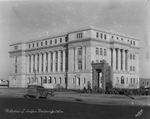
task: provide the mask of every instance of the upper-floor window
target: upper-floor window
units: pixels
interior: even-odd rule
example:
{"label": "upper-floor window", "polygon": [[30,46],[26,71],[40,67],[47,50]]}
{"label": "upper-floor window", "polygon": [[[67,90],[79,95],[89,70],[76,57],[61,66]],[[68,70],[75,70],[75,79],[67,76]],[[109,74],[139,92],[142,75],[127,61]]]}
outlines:
{"label": "upper-floor window", "polygon": [[47,41],[45,41],[45,45],[47,45]]}
{"label": "upper-floor window", "polygon": [[103,55],[103,50],[104,49],[100,48],[100,55]]}
{"label": "upper-floor window", "polygon": [[62,38],[60,38],[60,43],[62,43]]}
{"label": "upper-floor window", "polygon": [[98,39],[99,37],[99,33],[97,31],[96,36]]}
{"label": "upper-floor window", "polygon": [[132,44],[132,39],[130,42],[131,46]]}
{"label": "upper-floor window", "polygon": [[120,39],[118,37],[115,38]]}
{"label": "upper-floor window", "polygon": [[108,55],[107,54],[107,50],[105,48],[104,50],[104,56]]}
{"label": "upper-floor window", "polygon": [[52,40],[50,40],[50,44],[52,44]]}
{"label": "upper-floor window", "polygon": [[29,43],[29,47],[30,49],[30,45]]}
{"label": "upper-floor window", "polygon": [[135,41],[133,41],[133,45],[135,45]]}
{"label": "upper-floor window", "polygon": [[104,35],[104,39],[107,39],[107,35],[105,33]]}
{"label": "upper-floor window", "polygon": [[18,46],[14,46],[14,49],[17,50],[18,48]]}
{"label": "upper-floor window", "polygon": [[83,33],[77,33],[77,39],[83,38]]}
{"label": "upper-floor window", "polygon": [[33,42],[33,46],[34,48],[34,44]]}
{"label": "upper-floor window", "polygon": [[15,63],[17,63],[17,58],[19,57],[15,57]]}
{"label": "upper-floor window", "polygon": [[17,67],[17,65],[15,65],[15,73],[17,73],[18,72]]}
{"label": "upper-floor window", "polygon": [[68,40],[66,36],[65,39],[66,43]]}
{"label": "upper-floor window", "polygon": [[135,59],[135,55],[133,53],[133,59]]}
{"label": "upper-floor window", "polygon": [[55,44],[57,44],[57,39],[55,39]]}
{"label": "upper-floor window", "polygon": [[132,66],[130,66],[130,71],[132,71]]}
{"label": "upper-floor window", "polygon": [[41,46],[43,46],[43,42],[41,42]]}
{"label": "upper-floor window", "polygon": [[123,38],[120,39],[123,41]]}
{"label": "upper-floor window", "polygon": [[38,41],[37,43],[37,48],[38,46]]}
{"label": "upper-floor window", "polygon": [[103,38],[103,34],[101,32],[101,38]]}
{"label": "upper-floor window", "polygon": [[130,59],[132,59],[132,54],[130,54]]}
{"label": "upper-floor window", "polygon": [[135,66],[133,66],[133,71],[135,71]]}
{"label": "upper-floor window", "polygon": [[114,37],[115,36],[112,36],[112,40]]}
{"label": "upper-floor window", "polygon": [[96,55],[99,55],[99,48],[96,47]]}

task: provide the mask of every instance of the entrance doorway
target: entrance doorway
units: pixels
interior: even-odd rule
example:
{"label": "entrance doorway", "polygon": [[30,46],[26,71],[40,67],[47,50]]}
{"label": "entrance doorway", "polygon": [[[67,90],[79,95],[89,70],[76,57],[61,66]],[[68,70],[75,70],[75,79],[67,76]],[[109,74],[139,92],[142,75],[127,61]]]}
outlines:
{"label": "entrance doorway", "polygon": [[112,81],[112,70],[111,66],[108,65],[105,60],[101,61],[100,63],[96,63],[92,62],[91,66],[92,64],[92,85],[93,89],[94,87],[101,88],[105,90],[106,88],[106,84],[107,82]]}
{"label": "entrance doorway", "polygon": [[95,79],[96,77],[95,82],[97,84],[95,84],[98,88],[102,88],[102,70],[100,69],[96,69],[96,73],[95,71],[96,75],[95,73],[96,76]]}

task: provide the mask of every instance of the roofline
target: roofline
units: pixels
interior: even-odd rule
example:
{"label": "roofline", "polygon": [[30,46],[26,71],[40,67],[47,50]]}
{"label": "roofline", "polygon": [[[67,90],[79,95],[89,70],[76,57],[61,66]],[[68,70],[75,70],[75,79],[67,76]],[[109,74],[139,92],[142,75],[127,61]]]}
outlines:
{"label": "roofline", "polygon": [[36,41],[41,41],[49,39],[51,39],[59,37],[65,36],[69,33],[63,32],[65,33],[50,35],[52,36],[45,36],[38,38],[36,38],[26,42],[24,43],[30,43]]}
{"label": "roofline", "polygon": [[26,42],[16,42],[9,45],[10,46],[19,45],[20,44],[24,44]]}
{"label": "roofline", "polygon": [[102,29],[91,26],[87,27],[85,27],[78,29],[73,30],[66,32],[64,32],[60,34],[56,34],[49,36],[44,36],[39,38],[31,39],[30,41],[24,42],[20,42],[11,44],[10,46],[21,44],[26,43],[24,44],[31,43],[37,41],[41,41],[49,39],[51,39],[59,37],[65,36],[72,33],[84,31],[91,30],[96,30],[97,31],[106,33],[118,36],[126,38],[133,39],[139,41],[139,40],[140,39],[136,38],[130,36],[115,32],[103,30]]}
{"label": "roofline", "polygon": [[119,33],[120,32],[112,31],[114,32],[106,30],[105,30],[98,28],[92,26],[91,29],[94,30],[95,30],[107,33],[114,35],[123,37],[131,39],[138,40],[139,42],[139,39],[138,38],[127,35]]}

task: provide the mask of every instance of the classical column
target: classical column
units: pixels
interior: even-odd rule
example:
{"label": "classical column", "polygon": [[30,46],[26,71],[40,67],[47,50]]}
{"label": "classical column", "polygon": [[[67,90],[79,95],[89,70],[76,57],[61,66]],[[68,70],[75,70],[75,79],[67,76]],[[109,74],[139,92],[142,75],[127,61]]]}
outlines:
{"label": "classical column", "polygon": [[111,67],[111,48],[108,48],[107,56],[105,57],[107,57],[107,61]]}
{"label": "classical column", "polygon": [[58,51],[58,72],[60,72],[60,51]]}
{"label": "classical column", "polygon": [[118,52],[118,48],[116,48],[116,70],[118,70],[118,57],[119,53]]}
{"label": "classical column", "polygon": [[44,55],[43,58],[44,56],[43,61],[43,71],[45,74],[46,70],[46,53],[42,54]]}
{"label": "classical column", "polygon": [[33,73],[33,53],[31,56],[31,73]]}
{"label": "classical column", "polygon": [[85,47],[82,47],[82,70],[85,70],[85,65],[84,62],[85,64],[84,59],[85,51]]}
{"label": "classical column", "polygon": [[86,52],[86,46],[83,48],[85,48],[84,57],[84,65],[85,67],[84,67],[86,71],[86,55],[87,55]]}
{"label": "classical column", "polygon": [[116,68],[116,49],[112,49],[113,51],[113,69],[115,72]]}
{"label": "classical column", "polygon": [[37,72],[37,55],[39,54],[35,54],[35,69]]}
{"label": "classical column", "polygon": [[121,50],[121,57],[120,61],[121,59],[120,65],[121,65],[120,69],[123,70],[123,51],[125,50],[121,49],[120,52]]}
{"label": "classical column", "polygon": [[40,52],[39,57],[39,73],[41,73],[41,69],[42,59],[42,54]]}
{"label": "classical column", "polygon": [[113,50],[114,49],[110,48],[110,54],[109,58],[110,66],[113,66]]}
{"label": "classical column", "polygon": [[63,72],[67,71],[65,70],[66,68],[66,50],[63,50]]}
{"label": "classical column", "polygon": [[53,72],[55,72],[55,65],[56,61],[55,58],[56,52],[54,50],[53,55]]}
{"label": "classical column", "polygon": [[122,53],[123,53],[122,57],[123,55],[123,65],[122,63],[123,67],[123,71],[125,71],[125,59],[126,59],[125,55],[125,51],[124,49]]}
{"label": "classical column", "polygon": [[122,70],[121,69],[121,56],[122,58],[121,54],[121,51],[122,50],[118,49],[118,71]]}
{"label": "classical column", "polygon": [[78,70],[77,57],[77,48],[75,48],[75,70]]}
{"label": "classical column", "polygon": [[29,57],[31,56],[27,55],[27,73],[29,73]]}
{"label": "classical column", "polygon": [[128,71],[128,61],[129,63],[128,56],[128,51],[127,49],[125,55],[126,53],[126,62],[125,60],[126,64],[126,71]]}
{"label": "classical column", "polygon": [[127,56],[128,56],[127,61],[128,61],[127,64],[129,73],[130,71],[130,63],[131,65],[130,61],[131,63],[130,57],[130,53],[128,51]]}
{"label": "classical column", "polygon": [[48,72],[50,72],[51,62],[50,64],[51,60],[51,52],[49,52],[48,55]]}

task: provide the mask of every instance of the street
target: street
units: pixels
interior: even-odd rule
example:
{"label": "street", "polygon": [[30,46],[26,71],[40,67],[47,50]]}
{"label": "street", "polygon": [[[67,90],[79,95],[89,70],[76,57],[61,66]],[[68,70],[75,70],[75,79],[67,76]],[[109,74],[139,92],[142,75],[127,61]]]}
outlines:
{"label": "street", "polygon": [[20,98],[14,97],[16,98],[10,97],[1,97],[0,100],[0,119],[99,119],[146,119],[150,119],[150,107],[148,106],[140,106],[130,105],[126,106],[122,105],[108,105],[94,104],[90,104],[82,103],[79,99],[75,102],[60,101],[52,100],[41,99],[29,98],[31,99]]}

